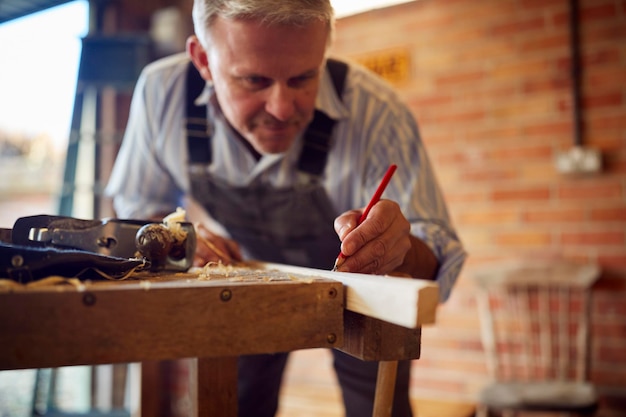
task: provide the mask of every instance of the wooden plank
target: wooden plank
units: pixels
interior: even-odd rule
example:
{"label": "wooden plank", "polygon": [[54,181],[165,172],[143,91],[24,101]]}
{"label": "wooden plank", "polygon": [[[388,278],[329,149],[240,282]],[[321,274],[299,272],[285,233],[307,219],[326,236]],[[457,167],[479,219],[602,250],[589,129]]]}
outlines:
{"label": "wooden plank", "polygon": [[345,310],[344,315],[344,342],[342,346],[338,346],[337,349],[365,361],[386,361],[419,359],[421,350],[421,328],[411,329]]}
{"label": "wooden plank", "polygon": [[328,280],[314,280],[307,283],[294,281],[268,283],[184,280],[175,282],[132,283],[109,285],[93,284],[78,288],[67,285],[38,288],[16,288],[0,294],[0,369],[40,368],[70,365],[136,362],[191,357],[213,357],[276,352],[315,347],[334,347],[343,344],[343,288],[341,283]]}
{"label": "wooden plank", "polygon": [[259,263],[256,267],[313,277],[319,277],[335,280],[344,284],[347,289],[345,293],[346,301],[346,309],[368,316],[409,328],[416,328],[426,324],[431,324],[435,322],[436,312],[439,301],[438,285],[431,281],[409,278],[400,278],[388,276],[381,276],[353,273],[346,273],[272,263]]}

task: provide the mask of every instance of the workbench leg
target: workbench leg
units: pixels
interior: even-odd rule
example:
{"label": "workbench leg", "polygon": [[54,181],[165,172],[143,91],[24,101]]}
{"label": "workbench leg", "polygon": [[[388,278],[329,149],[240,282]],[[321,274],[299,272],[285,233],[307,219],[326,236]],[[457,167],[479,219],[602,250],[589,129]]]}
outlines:
{"label": "workbench leg", "polygon": [[397,373],[398,361],[381,361],[379,364],[374,402],[373,417],[391,417],[392,411],[395,388]]}
{"label": "workbench leg", "polygon": [[192,367],[192,373],[191,396],[192,400],[196,405],[193,415],[197,417],[237,417],[237,357],[223,357],[221,358],[199,358],[193,362],[197,365]]}
{"label": "workbench leg", "polygon": [[168,361],[148,361],[141,363],[141,380],[140,415],[143,417],[152,417],[169,416],[171,413],[171,397],[169,388],[170,384],[170,371],[171,363]]}

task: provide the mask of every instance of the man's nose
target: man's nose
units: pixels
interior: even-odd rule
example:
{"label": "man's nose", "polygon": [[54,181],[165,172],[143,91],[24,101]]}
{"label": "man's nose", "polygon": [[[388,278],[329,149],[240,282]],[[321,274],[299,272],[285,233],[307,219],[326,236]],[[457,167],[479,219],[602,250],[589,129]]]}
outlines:
{"label": "man's nose", "polygon": [[296,110],[295,101],[295,91],[287,85],[277,83],[271,87],[267,98],[266,107],[266,111],[278,120],[283,121],[288,121],[294,114]]}

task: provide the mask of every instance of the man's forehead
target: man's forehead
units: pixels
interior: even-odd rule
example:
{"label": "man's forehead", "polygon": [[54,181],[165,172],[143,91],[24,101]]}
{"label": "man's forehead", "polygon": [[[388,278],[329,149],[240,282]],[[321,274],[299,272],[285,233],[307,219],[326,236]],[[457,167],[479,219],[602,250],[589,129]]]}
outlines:
{"label": "man's forehead", "polygon": [[215,22],[212,33],[212,45],[210,54],[216,59],[228,62],[233,73],[253,73],[266,76],[277,71],[283,76],[293,77],[318,69],[323,63],[326,50],[326,28],[319,22],[313,23],[307,27],[298,27],[282,25],[275,25],[269,26],[260,21],[221,19]]}

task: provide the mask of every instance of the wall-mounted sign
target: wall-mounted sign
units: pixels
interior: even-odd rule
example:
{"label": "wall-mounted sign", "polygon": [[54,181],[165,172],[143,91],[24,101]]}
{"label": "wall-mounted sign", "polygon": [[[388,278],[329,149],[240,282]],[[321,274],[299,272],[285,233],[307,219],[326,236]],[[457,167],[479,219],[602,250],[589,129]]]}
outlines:
{"label": "wall-mounted sign", "polygon": [[389,82],[396,84],[410,80],[410,51],[406,48],[395,48],[386,50],[374,52],[368,54],[356,56],[354,59],[362,65],[376,73]]}

